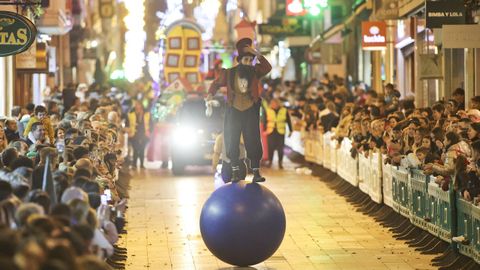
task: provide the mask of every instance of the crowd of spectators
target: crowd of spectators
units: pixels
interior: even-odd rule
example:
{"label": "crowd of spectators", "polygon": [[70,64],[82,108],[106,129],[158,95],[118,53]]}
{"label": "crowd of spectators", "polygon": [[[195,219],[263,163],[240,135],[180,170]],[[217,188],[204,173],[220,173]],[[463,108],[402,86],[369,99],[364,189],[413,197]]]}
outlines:
{"label": "crowd of spectators", "polygon": [[351,156],[368,155],[373,151],[383,153],[385,163],[421,170],[425,175],[433,175],[436,183],[444,190],[452,188],[465,199],[477,203],[480,196],[480,96],[469,99],[468,108],[465,107],[465,91],[461,88],[454,89],[451,97],[438,101],[430,107],[421,108],[415,107],[414,97],[403,97],[393,84],[386,84],[380,93],[361,84],[349,87],[345,84],[343,79],[336,77],[330,78],[327,73],[322,80],[313,80],[303,87],[291,83],[283,84],[271,80],[265,95],[266,99],[281,98],[288,107],[294,123],[294,129],[303,131],[318,130],[322,132],[332,131],[333,138],[340,142],[345,138],[349,138],[352,143]]}
{"label": "crowd of spectators", "polygon": [[125,250],[117,245],[118,237],[124,230],[130,175],[127,156],[125,117],[132,104],[96,91],[90,94],[82,89],[78,92],[74,91],[64,91],[63,95],[55,92],[41,105],[28,104],[24,107],[14,107],[10,116],[0,118],[0,269],[34,270],[43,269],[55,270],[60,269],[77,270],[88,269],[109,269],[119,263],[126,256]]}

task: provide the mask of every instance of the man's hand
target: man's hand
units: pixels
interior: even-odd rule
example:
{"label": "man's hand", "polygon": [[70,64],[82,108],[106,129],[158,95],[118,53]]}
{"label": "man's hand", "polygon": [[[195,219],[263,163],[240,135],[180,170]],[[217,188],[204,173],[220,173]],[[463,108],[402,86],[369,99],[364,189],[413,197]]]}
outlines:
{"label": "man's hand", "polygon": [[244,52],[246,53],[250,53],[256,56],[262,55],[260,53],[251,47],[249,46],[248,46],[244,48]]}

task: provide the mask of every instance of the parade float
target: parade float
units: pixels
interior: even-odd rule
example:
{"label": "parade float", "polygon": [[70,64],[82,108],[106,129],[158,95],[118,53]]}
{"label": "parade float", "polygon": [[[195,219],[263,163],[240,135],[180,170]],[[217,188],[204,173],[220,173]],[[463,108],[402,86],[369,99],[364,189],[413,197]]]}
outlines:
{"label": "parade float", "polygon": [[164,48],[165,48],[163,68],[164,81],[160,94],[154,103],[151,110],[154,123],[154,134],[151,139],[147,155],[148,161],[160,160],[164,162],[163,168],[167,166],[170,151],[169,146],[169,139],[175,115],[178,109],[188,96],[205,90],[202,77],[199,69],[202,46],[202,27],[194,21],[189,19],[182,19],[172,23],[166,28],[165,33]]}

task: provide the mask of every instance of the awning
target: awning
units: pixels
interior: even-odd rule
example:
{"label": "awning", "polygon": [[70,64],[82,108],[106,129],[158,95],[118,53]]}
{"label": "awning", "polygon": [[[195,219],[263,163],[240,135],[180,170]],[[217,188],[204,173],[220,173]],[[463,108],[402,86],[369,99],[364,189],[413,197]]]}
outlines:
{"label": "awning", "polygon": [[50,35],[63,35],[67,33],[72,29],[73,25],[72,19],[70,14],[66,14],[63,10],[57,9],[59,10],[49,10],[44,14],[36,21],[36,25],[39,32]]}
{"label": "awning", "polygon": [[347,27],[355,18],[356,17],[365,10],[367,9],[367,2],[364,0],[357,0],[354,5],[353,8],[353,13],[343,22],[338,24],[331,27],[321,34],[316,37],[315,38],[310,44],[311,48],[319,46],[320,43],[324,42],[333,38],[337,35],[341,36],[341,31]]}
{"label": "awning", "polygon": [[410,0],[406,1],[402,1],[401,5],[399,7],[399,17],[407,17],[412,14],[414,14],[423,9],[425,5],[425,1],[423,0]]}

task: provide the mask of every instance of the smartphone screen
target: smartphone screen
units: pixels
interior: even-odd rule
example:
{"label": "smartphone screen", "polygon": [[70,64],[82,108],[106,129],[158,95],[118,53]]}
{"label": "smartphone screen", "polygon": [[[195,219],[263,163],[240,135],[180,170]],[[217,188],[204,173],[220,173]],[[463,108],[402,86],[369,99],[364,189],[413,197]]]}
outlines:
{"label": "smartphone screen", "polygon": [[56,144],[56,148],[59,153],[63,153],[65,150],[65,141],[63,140],[59,140]]}
{"label": "smartphone screen", "polygon": [[105,189],[104,192],[105,197],[106,195],[107,201],[109,201],[111,200],[111,193],[110,189]]}
{"label": "smartphone screen", "polygon": [[103,205],[107,205],[108,203],[107,196],[105,195],[101,195],[101,204]]}

